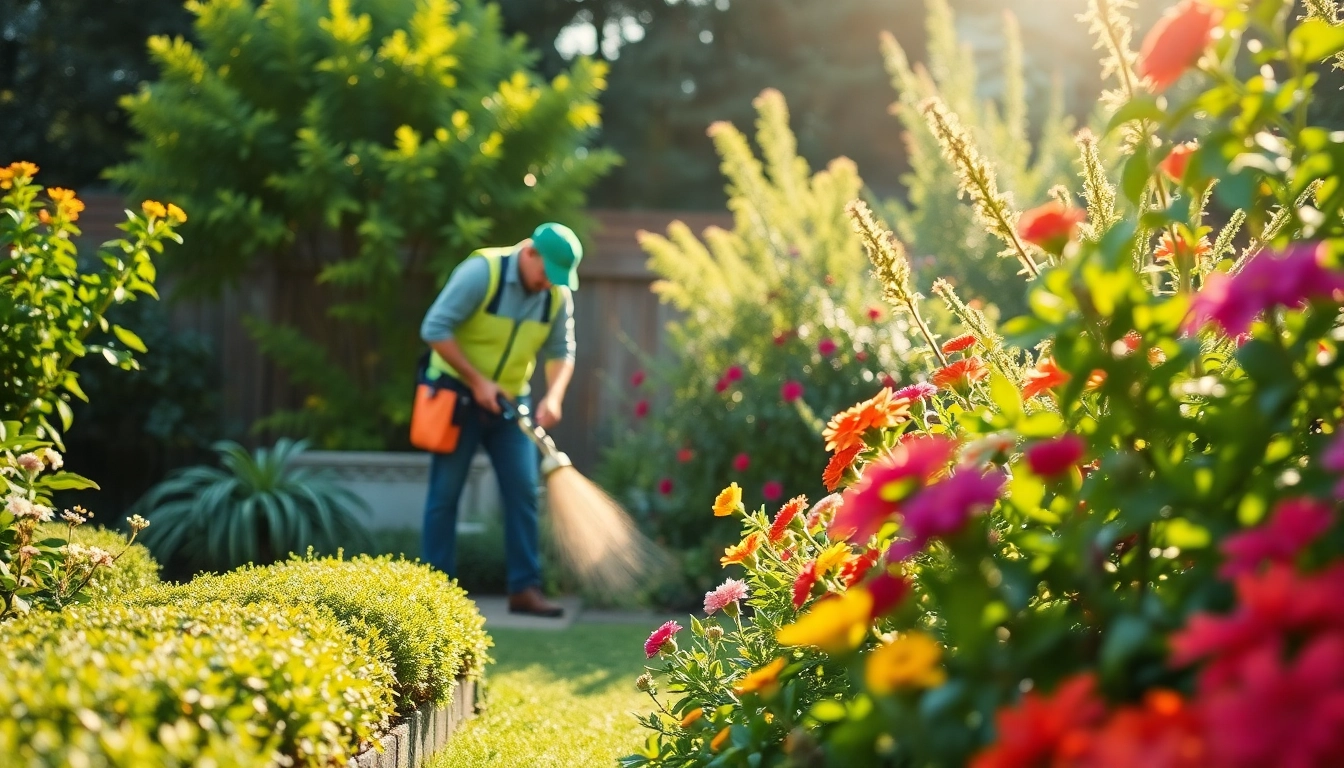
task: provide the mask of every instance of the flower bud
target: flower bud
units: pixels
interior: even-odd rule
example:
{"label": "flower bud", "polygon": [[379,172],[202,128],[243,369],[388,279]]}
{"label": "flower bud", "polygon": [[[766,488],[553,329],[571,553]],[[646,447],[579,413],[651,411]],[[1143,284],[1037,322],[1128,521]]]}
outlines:
{"label": "flower bud", "polygon": [[705,637],[712,643],[717,643],[723,638],[724,634],[723,628],[716,625],[705,628]]}
{"label": "flower bud", "polygon": [[656,691],[652,677],[649,673],[643,673],[636,679],[635,686],[637,690],[641,692],[653,693]]}

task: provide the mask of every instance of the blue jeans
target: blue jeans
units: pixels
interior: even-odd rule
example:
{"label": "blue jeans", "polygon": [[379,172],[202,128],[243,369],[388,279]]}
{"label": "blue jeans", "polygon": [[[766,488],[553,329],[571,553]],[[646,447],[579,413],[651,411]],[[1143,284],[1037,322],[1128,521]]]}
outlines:
{"label": "blue jeans", "polygon": [[487,412],[473,401],[470,394],[460,393],[459,408],[460,435],[456,450],[450,454],[432,454],[422,540],[422,560],[455,578],[457,508],[477,446],[483,446],[490,458],[498,480],[504,512],[507,586],[511,595],[541,584],[539,554],[538,513],[539,452],[514,420]]}

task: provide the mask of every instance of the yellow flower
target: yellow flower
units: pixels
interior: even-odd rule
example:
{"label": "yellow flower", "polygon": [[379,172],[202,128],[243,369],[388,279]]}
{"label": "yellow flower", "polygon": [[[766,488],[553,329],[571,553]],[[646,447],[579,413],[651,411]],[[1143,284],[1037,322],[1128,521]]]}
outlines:
{"label": "yellow flower", "polygon": [[142,203],[142,209],[146,216],[153,218],[154,217],[162,218],[166,216],[167,212],[163,204],[152,200],[147,200]]}
{"label": "yellow flower", "polygon": [[39,169],[34,163],[21,161],[12,163],[6,167],[0,168],[0,189],[10,189],[16,180],[26,180],[36,175]]}
{"label": "yellow flower", "polygon": [[169,203],[167,206],[167,216],[178,223],[185,223],[187,220],[187,216],[183,210],[175,204]]}
{"label": "yellow flower", "polygon": [[761,542],[761,532],[754,532],[738,544],[727,547],[721,561],[722,566],[741,563],[753,556]]}
{"label": "yellow flower", "polygon": [[770,698],[778,691],[778,676],[784,667],[786,662],[785,657],[778,657],[767,665],[749,673],[734,686],[734,692],[739,695],[750,693],[760,693],[763,697]]}
{"label": "yellow flower", "polygon": [[46,190],[49,197],[54,201],[59,202],[72,199],[76,196],[73,190],[57,187],[53,187]]}
{"label": "yellow flower", "polygon": [[865,679],[869,691],[878,695],[886,695],[900,688],[926,688],[940,686],[946,679],[946,671],[939,666],[942,648],[937,641],[923,633],[913,632],[902,635],[890,643],[877,648],[866,660]]}
{"label": "yellow flower", "polygon": [[730,731],[730,726],[726,726],[718,732],[712,740],[710,746],[712,751],[718,752],[728,739]]}
{"label": "yellow flower", "polygon": [[840,567],[851,558],[851,552],[847,543],[840,542],[823,551],[817,558],[815,569],[816,577],[820,578],[829,572]]}
{"label": "yellow flower", "polygon": [[742,490],[734,481],[718,495],[714,504],[713,509],[714,515],[718,517],[729,516],[741,506],[742,500]]}
{"label": "yellow flower", "polygon": [[703,716],[703,708],[695,708],[687,713],[681,721],[680,726],[684,729],[688,728]]}
{"label": "yellow flower", "polygon": [[823,600],[817,603],[810,612],[802,616],[794,623],[780,628],[776,637],[778,644],[786,646],[816,646],[829,654],[839,654],[854,650],[862,641],[868,630],[871,617],[872,597],[863,587],[852,589],[838,597]]}

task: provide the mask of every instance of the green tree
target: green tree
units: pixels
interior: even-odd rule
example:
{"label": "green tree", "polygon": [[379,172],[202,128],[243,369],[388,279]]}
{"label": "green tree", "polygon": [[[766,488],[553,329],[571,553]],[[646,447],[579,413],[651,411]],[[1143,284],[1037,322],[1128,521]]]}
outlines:
{"label": "green tree", "polygon": [[372,448],[403,440],[394,428],[408,420],[413,366],[420,347],[414,331],[435,287],[475,247],[519,240],[545,217],[576,222],[584,202],[584,190],[617,160],[612,153],[584,146],[601,119],[596,97],[604,86],[605,66],[582,59],[546,84],[528,70],[532,57],[521,38],[505,39],[497,7],[472,0],[331,0],[273,0],[259,7],[246,0],[212,0],[192,4],[199,48],[181,39],[153,38],[148,45],[162,77],[124,102],[142,139],[132,147],[134,159],[109,174],[138,193],[170,195],[202,213],[189,223],[197,249],[168,265],[192,288],[216,289],[260,266],[317,268],[317,279],[331,294],[329,344],[307,336],[297,328],[254,317],[250,326],[261,348],[311,394],[302,410],[274,414],[263,426],[310,435],[325,447]]}

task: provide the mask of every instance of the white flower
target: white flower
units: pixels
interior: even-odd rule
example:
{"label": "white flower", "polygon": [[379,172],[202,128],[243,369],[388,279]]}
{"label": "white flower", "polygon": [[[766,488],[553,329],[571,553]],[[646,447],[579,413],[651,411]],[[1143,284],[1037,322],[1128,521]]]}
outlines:
{"label": "white flower", "polygon": [[20,548],[19,553],[22,557],[32,558],[37,556],[41,553],[36,547],[30,546],[24,546]]}
{"label": "white flower", "polygon": [[67,510],[61,514],[62,519],[71,525],[75,526],[80,525],[86,522],[87,518],[75,511]]}
{"label": "white flower", "polygon": [[53,470],[60,470],[63,466],[63,458],[60,453],[50,448],[46,448],[43,452],[43,457],[48,466]]}
{"label": "white flower", "polygon": [[32,511],[32,516],[36,518],[41,522],[49,522],[53,519],[54,515],[53,509],[44,505],[36,504],[31,505]]}
{"label": "white flower", "polygon": [[81,560],[87,557],[88,551],[84,546],[76,543],[68,543],[65,548],[65,551],[68,557],[75,560]]}
{"label": "white flower", "polygon": [[17,518],[23,518],[34,516],[33,504],[28,499],[16,494],[11,494],[6,501],[6,509]]}
{"label": "white flower", "polygon": [[35,474],[41,471],[44,467],[44,463],[42,458],[38,453],[30,452],[22,455],[17,458],[17,464],[23,469],[31,474]]}
{"label": "white flower", "polygon": [[88,557],[95,566],[103,566],[110,567],[114,564],[115,558],[107,551],[97,547],[90,547],[88,550]]}
{"label": "white flower", "polygon": [[1008,431],[1003,431],[984,436],[967,444],[963,447],[961,455],[962,463],[977,467],[980,467],[1001,456],[1011,454],[1016,444],[1015,434]]}
{"label": "white flower", "polygon": [[138,514],[137,514],[127,518],[127,521],[133,533],[134,534],[138,533],[146,528],[150,526],[150,522]]}

